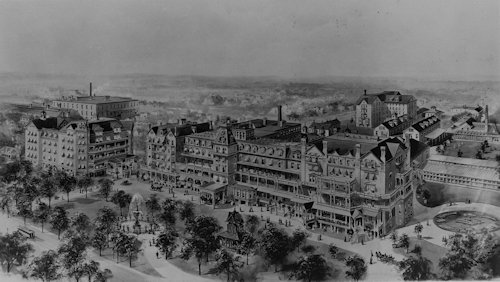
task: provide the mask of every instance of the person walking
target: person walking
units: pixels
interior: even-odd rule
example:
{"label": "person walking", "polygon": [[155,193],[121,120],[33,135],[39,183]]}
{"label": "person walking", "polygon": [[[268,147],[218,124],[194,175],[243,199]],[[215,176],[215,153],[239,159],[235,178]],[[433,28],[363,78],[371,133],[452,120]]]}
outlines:
{"label": "person walking", "polygon": [[156,252],[157,259],[159,259],[159,254],[160,253]]}

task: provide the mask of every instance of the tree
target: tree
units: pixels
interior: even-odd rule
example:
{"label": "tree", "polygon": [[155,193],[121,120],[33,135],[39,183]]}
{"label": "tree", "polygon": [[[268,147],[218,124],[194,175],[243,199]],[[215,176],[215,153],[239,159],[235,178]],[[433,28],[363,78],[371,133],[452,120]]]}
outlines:
{"label": "tree", "polygon": [[76,185],[76,178],[70,175],[64,171],[60,170],[56,172],[55,176],[56,182],[59,188],[62,192],[66,192],[67,196],[67,202],[69,202],[69,193],[75,189]]}
{"label": "tree", "polygon": [[95,219],[96,228],[101,229],[105,231],[106,237],[108,237],[111,232],[115,229],[116,224],[118,220],[118,217],[115,211],[110,208],[106,206],[104,206],[104,207],[98,210],[97,215]]}
{"label": "tree", "polygon": [[458,233],[454,234],[442,240],[449,249],[445,256],[439,260],[439,266],[442,271],[444,278],[449,279],[465,278],[468,273],[477,273],[490,274],[492,270],[497,268],[495,261],[495,257],[497,257],[499,252],[498,243],[493,236],[488,230],[482,230],[482,232],[478,234],[469,234],[463,235]]}
{"label": "tree", "polygon": [[23,178],[26,176],[30,175],[33,171],[33,169],[32,165],[30,161],[22,160],[18,160],[11,163],[6,164],[3,170],[2,171],[2,180],[6,183],[11,183]]}
{"label": "tree", "polygon": [[204,255],[208,261],[208,255],[216,251],[220,248],[220,243],[217,237],[217,233],[220,231],[221,227],[218,223],[216,218],[202,215],[197,217],[192,221],[188,222],[186,229],[189,237],[185,239],[181,257],[186,260],[190,258],[193,254],[198,260],[199,275],[201,275],[201,260]]}
{"label": "tree", "polygon": [[400,238],[399,239],[399,245],[404,248],[405,248],[407,253],[408,253],[408,251],[410,244],[410,240],[408,235],[406,234],[402,234]]}
{"label": "tree", "polygon": [[92,224],[88,216],[84,213],[78,213],[73,217],[71,219],[71,226],[75,231],[79,233],[83,232],[87,232],[86,233],[90,231],[92,227]]}
{"label": "tree", "polygon": [[92,238],[91,239],[91,245],[95,248],[99,250],[99,256],[102,256],[102,249],[104,249],[107,245],[108,244],[107,240],[107,236],[105,230],[101,229],[97,229],[94,233]]}
{"label": "tree", "polygon": [[329,268],[325,260],[322,256],[318,254],[313,255],[305,256],[300,257],[298,261],[296,262],[293,270],[291,276],[298,280],[304,280],[309,282],[313,280],[321,280],[325,279],[329,272]]}
{"label": "tree", "polygon": [[2,209],[2,211],[5,210],[7,211],[7,216],[9,217],[11,209],[11,205],[12,205],[14,201],[12,196],[10,193],[6,192],[4,193],[3,194],[0,202],[0,206]]}
{"label": "tree", "polygon": [[69,269],[67,271],[68,277],[72,277],[75,278],[76,282],[79,282],[82,277],[86,274],[85,271],[84,267],[83,262],[79,262],[78,264],[74,265]]}
{"label": "tree", "polygon": [[99,271],[97,272],[95,276],[94,282],[105,282],[109,279],[113,277],[111,270],[107,269],[103,269],[105,270]]}
{"label": "tree", "polygon": [[198,272],[201,277],[201,264],[203,257],[205,253],[205,241],[198,237],[192,237],[190,238],[185,239],[183,249],[182,247],[181,254],[181,258],[187,261],[190,257],[194,256],[196,258],[198,265]]}
{"label": "tree", "polygon": [[311,235],[310,234],[303,230],[297,229],[292,233],[291,243],[294,250],[295,250],[299,249],[301,245],[305,243],[307,238]]}
{"label": "tree", "polygon": [[311,245],[304,245],[301,249],[302,252],[307,254],[311,254],[315,252],[316,248],[315,246]]}
{"label": "tree", "polygon": [[410,256],[399,263],[399,267],[401,271],[403,271],[402,275],[404,280],[410,280],[414,281],[419,280],[429,280],[433,278],[431,271],[432,262],[428,259],[419,255],[415,256]]}
{"label": "tree", "polygon": [[179,235],[174,229],[170,228],[166,228],[158,237],[156,241],[156,247],[165,255],[165,259],[168,259],[177,246],[176,242]]}
{"label": "tree", "polygon": [[286,234],[284,230],[271,226],[271,227],[264,229],[259,240],[258,244],[262,253],[264,257],[268,262],[270,264],[275,266],[275,271],[278,271],[277,266],[282,263],[288,254],[292,251],[292,247],[291,238]]}
{"label": "tree", "polygon": [[51,205],[51,201],[57,192],[57,184],[54,176],[50,171],[48,172],[43,172],[41,173],[40,194],[42,197],[46,197],[48,201],[48,205],[50,209]]}
{"label": "tree", "polygon": [[415,224],[414,231],[417,235],[417,236],[420,240],[421,236],[420,234],[421,234],[423,230],[423,225],[420,223],[419,222],[416,226]]}
{"label": "tree", "polygon": [[330,244],[328,250],[329,253],[331,257],[335,259],[337,256],[339,252],[338,247],[333,244]]}
{"label": "tree", "polygon": [[104,197],[106,202],[108,201],[109,196],[111,193],[114,183],[111,179],[107,178],[103,178],[98,181],[99,188],[99,192],[102,197]]}
{"label": "tree", "polygon": [[122,209],[126,207],[130,202],[132,198],[132,197],[130,194],[126,193],[122,190],[119,190],[112,196],[111,201],[112,202],[120,207],[120,215],[123,216]]}
{"label": "tree", "polygon": [[82,267],[84,272],[88,277],[88,281],[91,281],[93,276],[99,272],[99,262],[97,262],[93,260],[87,260],[83,263]]}
{"label": "tree", "polygon": [[117,252],[117,256],[120,255],[128,257],[129,261],[129,266],[132,267],[132,259],[137,256],[140,250],[140,242],[139,242],[134,234],[127,234],[120,232],[119,233],[119,234],[115,244],[115,248]]}
{"label": "tree", "polygon": [[52,281],[60,279],[62,275],[60,271],[60,265],[58,259],[58,255],[53,249],[48,251],[44,251],[40,256],[34,258],[30,264],[29,269],[28,276],[32,278],[39,279],[43,281]]}
{"label": "tree", "polygon": [[33,251],[32,245],[26,242],[26,238],[16,231],[16,232],[9,234],[4,235],[0,235],[0,262],[3,266],[5,263],[6,267],[7,273],[9,273],[13,266],[18,266],[22,265],[26,262],[29,253]]}
{"label": "tree", "polygon": [[346,259],[346,265],[349,269],[346,272],[346,277],[349,277],[356,281],[359,281],[365,274],[367,270],[367,267],[365,262],[364,259],[358,256],[351,256]]}
{"label": "tree", "polygon": [[477,158],[475,159],[483,159],[483,154],[481,150],[478,150],[476,153],[475,157]]}
{"label": "tree", "polygon": [[215,273],[218,274],[225,273],[227,276],[227,281],[229,282],[231,276],[236,276],[238,273],[238,269],[242,267],[243,263],[240,261],[241,257],[239,256],[235,256],[229,252],[225,249],[221,249],[217,254],[216,256],[216,260]]}
{"label": "tree", "polygon": [[175,213],[176,211],[176,206],[173,200],[171,199],[165,199],[165,200],[162,204],[162,208],[163,208],[162,212],[159,216],[160,220],[164,222],[166,228],[174,226],[176,221]]}
{"label": "tree", "polygon": [[32,200],[25,196],[23,196],[18,200],[17,207],[18,211],[18,215],[19,215],[23,217],[24,225],[26,225],[26,219],[27,217],[31,217],[33,215],[32,208]]}
{"label": "tree", "polygon": [[255,234],[257,231],[260,225],[260,218],[255,215],[247,215],[245,223],[245,226],[246,230],[252,234]]}
{"label": "tree", "polygon": [[423,197],[425,201],[428,201],[430,199],[431,195],[430,191],[426,189],[423,191],[422,197]]}
{"label": "tree", "polygon": [[62,231],[68,229],[70,221],[69,220],[67,213],[65,209],[61,207],[56,207],[53,211],[50,216],[50,222],[52,226],[52,228],[58,231],[58,239],[60,239],[61,230]]}
{"label": "tree", "polygon": [[149,198],[145,201],[145,204],[146,208],[150,214],[154,217],[156,213],[157,212],[161,210],[160,200],[158,198],[156,194],[151,194]]}
{"label": "tree", "polygon": [[83,275],[83,271],[80,264],[83,262],[86,256],[86,249],[89,243],[89,240],[86,234],[80,234],[70,230],[65,233],[65,242],[59,247],[58,251],[63,267],[70,273],[78,277]]}
{"label": "tree", "polygon": [[257,241],[253,235],[249,232],[245,232],[244,234],[243,232],[242,238],[238,247],[239,254],[240,253],[247,256],[246,257],[246,263],[248,266],[249,262],[249,256],[255,249],[257,245]]}
{"label": "tree", "polygon": [[94,185],[94,181],[93,180],[90,176],[86,175],[85,175],[77,178],[77,183],[75,184],[79,187],[80,191],[83,190],[85,190],[85,196],[87,199],[88,195],[88,188]]}
{"label": "tree", "polygon": [[396,245],[396,243],[398,240],[398,235],[397,231],[393,231],[390,236],[390,238],[394,245],[395,243]]}
{"label": "tree", "polygon": [[51,212],[50,208],[44,203],[40,203],[34,213],[34,217],[33,218],[36,223],[41,223],[42,231],[43,233],[44,225],[49,219]]}
{"label": "tree", "polygon": [[195,217],[194,209],[194,205],[192,202],[188,201],[184,201],[179,208],[179,215],[180,219],[187,222],[193,220]]}

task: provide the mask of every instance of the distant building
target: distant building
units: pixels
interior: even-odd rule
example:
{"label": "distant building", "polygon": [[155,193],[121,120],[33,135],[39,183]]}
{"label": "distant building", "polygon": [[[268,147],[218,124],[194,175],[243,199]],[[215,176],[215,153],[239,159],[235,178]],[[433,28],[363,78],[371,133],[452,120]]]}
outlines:
{"label": "distant building", "polygon": [[58,109],[63,109],[76,110],[83,118],[92,120],[103,117],[119,119],[125,119],[135,117],[137,114],[137,108],[139,104],[137,100],[125,97],[101,96],[92,96],[92,87],[91,85],[89,96],[64,97],[61,99],[56,100],[52,102],[52,107]]}
{"label": "distant building", "polygon": [[4,157],[9,161],[13,161],[21,159],[20,158],[20,149],[17,147],[3,146],[5,147],[0,148],[0,155]]}
{"label": "distant building", "polygon": [[482,113],[483,109],[484,108],[478,105],[476,106],[472,106],[462,105],[464,106],[454,107],[450,111],[454,114],[458,114],[467,113],[473,116],[473,117],[477,117]]}
{"label": "distant building", "polygon": [[358,98],[356,105],[356,126],[361,127],[367,127],[374,128],[383,122],[389,119],[394,119],[406,115],[411,120],[417,117],[417,100],[411,95],[403,95],[397,91],[386,91],[376,94],[367,94],[365,89],[365,94]]}
{"label": "distant building", "polygon": [[434,131],[440,128],[440,119],[434,116],[431,116],[415,123],[410,127],[404,131],[404,136],[408,135],[413,139],[426,143],[430,137],[426,137]]}
{"label": "distant building", "polygon": [[327,137],[336,132],[340,129],[341,126],[341,122],[337,119],[333,119],[335,120],[331,120],[323,122],[313,122],[307,129],[307,133],[314,134],[318,134],[316,135]]}
{"label": "distant building", "polygon": [[404,130],[408,128],[411,124],[411,122],[406,116],[402,116],[395,119],[389,120],[384,122],[378,126],[374,128],[374,136],[381,138],[379,139],[384,139],[402,134]]}
{"label": "distant building", "polygon": [[422,118],[427,118],[433,116],[435,116],[440,119],[442,118],[442,114],[445,112],[439,110],[434,106],[432,106],[431,109],[427,109],[427,110],[423,112],[423,114]]}
{"label": "distant building", "polygon": [[25,129],[25,159],[31,161],[33,165],[41,168],[46,169],[52,166],[65,171],[73,175],[83,175],[98,176],[105,175],[107,170],[106,165],[107,161],[116,158],[124,158],[132,152],[130,140],[130,129],[124,127],[120,121],[113,119],[85,120],[74,120],[68,117],[52,117],[32,120]]}
{"label": "distant building", "polygon": [[465,158],[437,155],[432,155],[429,159],[428,163],[423,170],[424,180],[432,182],[462,186],[469,188],[488,189],[498,190],[500,187],[500,175],[498,171],[498,163],[494,161]]}

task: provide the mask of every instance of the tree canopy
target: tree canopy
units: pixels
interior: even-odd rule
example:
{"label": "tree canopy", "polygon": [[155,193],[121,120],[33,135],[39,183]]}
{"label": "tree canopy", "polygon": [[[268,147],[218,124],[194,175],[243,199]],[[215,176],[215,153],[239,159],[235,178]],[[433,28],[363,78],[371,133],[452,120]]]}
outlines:
{"label": "tree canopy", "polygon": [[13,266],[19,266],[25,264],[28,257],[29,253],[33,251],[32,245],[26,242],[26,238],[16,231],[16,232],[10,234],[0,235],[0,261],[2,265],[6,264],[6,269],[8,273],[9,273]]}

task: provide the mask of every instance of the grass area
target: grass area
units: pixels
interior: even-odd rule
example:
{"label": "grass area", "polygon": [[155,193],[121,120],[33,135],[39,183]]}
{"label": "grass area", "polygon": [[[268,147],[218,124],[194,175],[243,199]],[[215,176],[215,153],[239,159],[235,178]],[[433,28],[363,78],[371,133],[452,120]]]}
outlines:
{"label": "grass area", "polygon": [[[146,259],[141,251],[136,258],[132,260],[132,268],[136,270],[152,276],[158,277],[162,277],[149,263],[147,259]],[[102,250],[102,257],[107,259],[116,263],[117,261],[116,256],[110,248]],[[119,257],[117,262],[125,267],[129,267],[129,261],[128,257]],[[95,249],[90,250],[96,255],[99,256],[99,251]]]}
{"label": "grass area", "polygon": [[414,255],[411,251],[416,245],[420,245],[422,249],[422,256],[428,259],[432,262],[432,272],[436,274],[440,274],[439,264],[439,259],[443,257],[446,253],[447,249],[441,246],[436,245],[425,240],[421,240],[414,237],[410,237],[410,246],[408,254],[404,248],[399,248],[395,249],[395,252],[403,255],[407,257]]}
{"label": "grass area", "polygon": [[[459,149],[463,153],[462,158],[476,158],[476,154],[478,150],[482,147],[480,142],[468,141],[462,141],[456,140],[451,142],[451,144],[445,148],[445,151],[443,155],[455,157],[459,156],[458,155]],[[483,159],[490,160],[495,160],[496,155],[500,155],[500,145],[490,144],[486,149],[483,155]]]}

